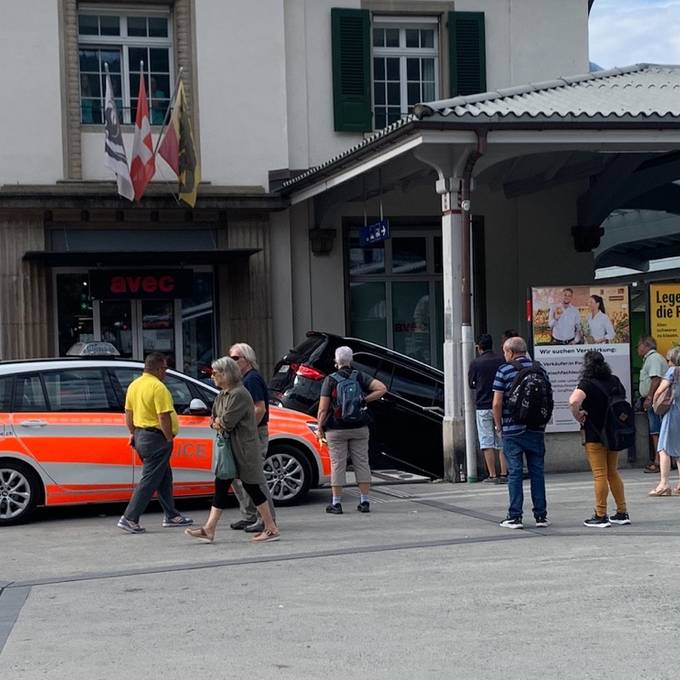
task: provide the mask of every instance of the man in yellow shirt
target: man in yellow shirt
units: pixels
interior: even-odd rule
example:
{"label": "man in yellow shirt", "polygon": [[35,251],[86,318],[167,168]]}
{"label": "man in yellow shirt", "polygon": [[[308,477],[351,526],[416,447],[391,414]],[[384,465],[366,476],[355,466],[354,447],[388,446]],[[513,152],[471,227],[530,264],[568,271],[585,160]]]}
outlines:
{"label": "man in yellow shirt", "polygon": [[180,514],[175,507],[173,497],[173,482],[170,461],[174,438],[178,431],[178,421],[171,394],[163,382],[167,368],[166,358],[161,353],[153,352],[146,357],[143,374],[130,383],[127,391],[125,403],[126,424],[130,432],[130,444],[137,452],[143,463],[142,476],[125,511],[116,526],[130,533],[142,533],[146,530],[138,523],[155,491],[164,512],[163,527],[185,527],[193,524],[193,520]]}

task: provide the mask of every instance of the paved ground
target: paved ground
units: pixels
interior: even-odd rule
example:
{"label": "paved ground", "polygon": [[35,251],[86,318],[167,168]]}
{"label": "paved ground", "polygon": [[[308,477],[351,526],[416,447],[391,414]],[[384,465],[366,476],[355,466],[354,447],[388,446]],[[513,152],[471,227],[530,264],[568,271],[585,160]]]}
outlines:
{"label": "paved ground", "polygon": [[[325,516],[326,493],[315,492],[304,506],[279,510],[283,538],[278,544],[250,545],[245,534],[227,528],[238,512],[229,510],[215,545],[193,543],[180,531],[160,528],[160,514],[150,513],[143,518],[149,532],[141,537],[124,534],[113,527],[121,507],[52,510],[32,525],[0,529],[0,649],[0,678],[31,679],[212,678],[298,679],[493,678],[531,680],[561,678],[676,678],[680,661],[678,637],[680,603],[680,497],[650,499],[645,495],[656,479],[637,471],[624,471],[633,526],[586,530],[581,521],[591,513],[592,491],[589,474],[554,475],[547,481],[552,528],[509,531],[496,525],[506,512],[506,487],[435,484],[392,485],[376,491],[371,515],[355,513],[356,496],[346,493],[344,516]],[[205,502],[184,508],[198,519],[205,517]]]}

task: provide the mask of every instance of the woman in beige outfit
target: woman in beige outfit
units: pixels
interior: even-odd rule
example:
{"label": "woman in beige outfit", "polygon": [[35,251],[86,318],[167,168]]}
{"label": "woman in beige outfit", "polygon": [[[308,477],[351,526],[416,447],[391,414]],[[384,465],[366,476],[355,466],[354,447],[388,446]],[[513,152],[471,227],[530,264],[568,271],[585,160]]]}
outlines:
{"label": "woman in beige outfit", "polygon": [[[273,519],[267,500],[260,487],[265,481],[262,459],[253,402],[251,396],[241,383],[241,372],[236,362],[228,357],[223,357],[213,362],[213,382],[223,390],[214,401],[211,425],[218,433],[229,435],[233,454],[238,472],[237,477],[241,482],[245,490],[252,499],[264,522],[264,530],[252,538],[253,542],[277,541],[281,535]],[[217,525],[228,500],[228,491],[233,480],[215,478],[215,492],[209,518],[203,527],[186,530],[187,534],[205,542],[210,542],[214,540]]]}

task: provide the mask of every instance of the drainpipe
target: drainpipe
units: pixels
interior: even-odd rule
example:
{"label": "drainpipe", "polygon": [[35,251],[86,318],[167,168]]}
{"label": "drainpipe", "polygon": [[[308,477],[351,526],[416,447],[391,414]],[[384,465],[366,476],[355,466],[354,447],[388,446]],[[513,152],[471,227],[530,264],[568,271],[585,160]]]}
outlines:
{"label": "drainpipe", "polygon": [[461,206],[463,222],[461,232],[462,277],[461,288],[461,355],[463,372],[460,378],[464,383],[464,414],[467,481],[471,483],[477,482],[477,468],[475,430],[475,405],[471,391],[467,383],[467,370],[474,358],[474,341],[472,327],[471,242],[471,230],[472,226],[470,201],[472,174],[476,162],[487,150],[486,130],[476,130],[477,142],[477,149],[469,154],[463,172],[461,184]]}

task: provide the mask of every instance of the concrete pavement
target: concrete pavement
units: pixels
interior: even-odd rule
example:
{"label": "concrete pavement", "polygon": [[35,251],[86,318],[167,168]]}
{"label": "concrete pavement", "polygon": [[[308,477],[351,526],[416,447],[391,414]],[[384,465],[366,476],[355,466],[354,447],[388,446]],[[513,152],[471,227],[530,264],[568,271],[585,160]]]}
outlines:
{"label": "concrete pavement", "polygon": [[[0,656],[0,676],[17,680],[144,677],[347,678],[675,678],[680,657],[677,644],[680,541],[680,496],[650,499],[645,495],[659,477],[627,469],[624,476],[633,526],[588,530],[581,522],[593,512],[590,474],[551,475],[548,480],[550,528],[512,531],[498,527],[507,505],[507,488],[484,485],[418,484],[377,487],[369,516],[355,512],[356,492],[346,491],[343,516],[325,516],[326,492],[314,491],[305,505],[280,509],[281,542],[252,546],[245,534],[228,529],[238,510],[227,511],[215,545],[193,543],[179,530],[161,528],[158,512],[143,516],[148,534],[133,537],[114,528],[120,507],[46,512],[36,524],[1,529],[0,588],[0,647],[4,629],[7,641]],[[206,516],[205,501],[184,509],[199,520]],[[524,518],[531,519],[528,484]]]}

